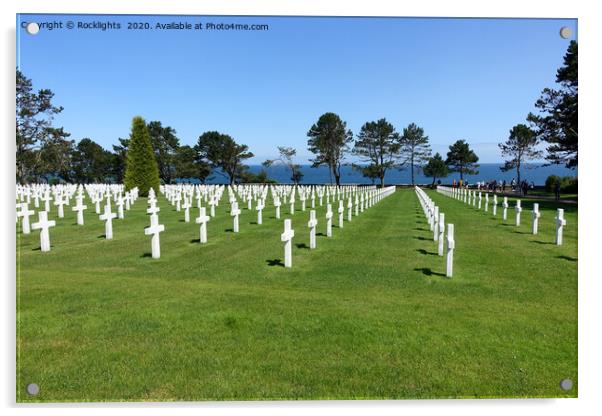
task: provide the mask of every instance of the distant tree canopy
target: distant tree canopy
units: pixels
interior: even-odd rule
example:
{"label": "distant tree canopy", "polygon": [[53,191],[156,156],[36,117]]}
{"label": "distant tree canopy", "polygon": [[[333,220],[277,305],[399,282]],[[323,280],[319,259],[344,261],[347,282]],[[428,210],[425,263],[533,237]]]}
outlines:
{"label": "distant tree canopy", "polygon": [[446,163],[451,171],[460,173],[460,179],[464,180],[464,174],[478,174],[478,165],[477,163],[479,159],[477,155],[471,150],[468,144],[465,140],[458,140],[450,146],[447,155]]}
{"label": "distant tree canopy", "polygon": [[387,170],[395,166],[400,153],[401,145],[399,141],[399,136],[392,124],[384,118],[377,121],[369,122],[365,123],[361,128],[360,132],[357,136],[353,150],[353,154],[359,156],[361,162],[365,164],[360,170],[363,175],[371,179],[379,178],[381,187],[384,187],[384,180]]}
{"label": "distant tree canopy", "polygon": [[251,152],[248,151],[248,146],[237,144],[231,136],[214,131],[210,131],[202,134],[199,138],[195,149],[197,153],[197,161],[200,163],[206,163],[213,169],[219,169],[218,172],[223,173],[228,179],[230,184],[234,183],[236,179],[240,177],[242,173],[243,161],[254,156]]}
{"label": "distant tree canopy", "polygon": [[346,153],[349,149],[349,145],[353,140],[353,135],[351,131],[347,129],[346,124],[337,114],[329,112],[322,115],[315,124],[313,124],[307,134],[308,135],[308,150],[316,155],[312,162],[312,167],[318,167],[324,165],[328,166],[331,176],[335,177],[336,184],[339,185],[341,176],[341,167]]}
{"label": "distant tree canopy", "polygon": [[296,154],[296,149],[290,147],[282,146],[278,146],[277,149],[278,149],[279,157],[276,159],[269,160],[264,161],[263,166],[268,167],[272,166],[275,164],[280,164],[287,167],[291,172],[291,181],[296,184],[299,184],[301,180],[304,175],[301,170],[301,165],[294,163],[293,158]]}
{"label": "distant tree canopy", "polygon": [[569,169],[578,165],[578,43],[572,40],[564,57],[564,65],[557,70],[556,81],[559,85],[558,89],[545,88],[534,106],[539,109],[540,115],[530,113],[527,118],[535,127],[535,133],[538,138],[548,143],[546,159],[554,164],[565,164]]}
{"label": "distant tree canopy", "polygon": [[172,183],[175,172],[175,159],[176,153],[179,147],[179,141],[174,128],[167,126],[164,127],[160,121],[152,121],[147,124],[151,142],[157,163],[160,178],[163,183]]}
{"label": "distant tree canopy", "polygon": [[509,158],[501,168],[502,171],[516,170],[519,185],[521,181],[521,168],[524,162],[541,157],[542,152],[537,149],[538,139],[536,133],[524,124],[518,124],[511,129],[507,140],[499,145],[503,157]]}
{"label": "distant tree canopy", "polygon": [[158,195],[160,182],[159,173],[152,146],[150,136],[147,125],[142,117],[137,116],[133,118],[130,139],[127,154],[124,184],[127,191],[138,186],[140,196],[147,196],[151,187]]}
{"label": "distant tree canopy", "polygon": [[449,169],[447,165],[440,154],[436,153],[433,157],[429,158],[427,164],[423,167],[423,171],[425,176],[434,178],[432,184],[434,185],[436,180],[438,179],[447,177],[449,173]]}
{"label": "distant tree canopy", "polygon": [[[56,154],[59,149],[69,147],[66,142],[60,142],[70,135],[62,130],[52,127],[53,116],[61,112],[64,108],[51,104],[55,94],[50,89],[41,89],[34,93],[31,80],[24,76],[18,69],[16,75],[16,180],[21,183],[31,180],[38,180],[48,169],[63,168],[65,158]],[[49,163],[44,161],[47,156],[54,160]],[[45,145],[44,152],[40,152]]]}
{"label": "distant tree canopy", "polygon": [[78,143],[73,152],[72,158],[73,180],[79,183],[101,183],[106,181],[113,173],[113,160],[115,155],[104,149],[99,144],[88,138],[84,138]]}
{"label": "distant tree canopy", "polygon": [[410,165],[411,175],[411,182],[413,186],[415,183],[415,170],[424,164],[430,156],[431,152],[428,136],[424,135],[424,130],[413,123],[410,123],[403,131],[403,133],[400,139],[401,148],[401,152],[405,159],[401,166],[408,164]]}
{"label": "distant tree canopy", "polygon": [[178,178],[196,178],[204,183],[206,179],[211,173],[211,169],[207,163],[199,163],[197,160],[197,152],[192,146],[185,145],[177,148],[174,157],[174,176]]}

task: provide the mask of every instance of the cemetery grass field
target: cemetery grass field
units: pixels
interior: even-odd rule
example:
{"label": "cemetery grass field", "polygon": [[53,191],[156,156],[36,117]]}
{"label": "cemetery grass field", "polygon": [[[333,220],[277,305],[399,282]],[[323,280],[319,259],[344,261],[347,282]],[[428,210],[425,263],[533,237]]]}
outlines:
{"label": "cemetery grass field", "polygon": [[[41,253],[38,232],[24,236],[17,230],[17,401],[183,401],[206,400],[480,398],[505,397],[577,397],[577,206],[541,202],[540,235],[530,235],[532,200],[523,200],[522,226],[514,227],[513,200],[504,225],[499,204],[497,217],[428,190],[457,232],[453,279],[445,279],[445,259],[436,255],[437,249],[413,189],[400,190],[375,205],[339,230],[335,213],[332,239],[325,236],[325,207],[318,207],[318,248],[309,251],[308,210],[288,215],[288,205],[282,205],[283,218],[293,218],[293,269],[283,268],[282,220],[276,220],[271,203],[264,211],[263,225],[254,224],[257,214],[241,203],[240,233],[234,235],[225,197],[208,225],[208,245],[199,245],[199,225],[183,222],[184,215],[160,197],[161,257],[157,260],[150,258],[150,237],[143,235],[148,222],[146,199],[140,198],[122,220],[114,219],[114,240],[104,240],[104,227],[88,197],[84,226],[75,226],[75,212],[65,206],[65,219],[57,219],[55,206],[49,217],[58,221],[50,231],[52,251]],[[554,219],[556,207],[566,208],[565,245],[554,245]],[[575,387],[566,393],[558,387],[561,379],[572,378]],[[27,396],[25,386],[36,382],[40,387],[39,396]],[[199,213],[191,208],[192,222]]]}

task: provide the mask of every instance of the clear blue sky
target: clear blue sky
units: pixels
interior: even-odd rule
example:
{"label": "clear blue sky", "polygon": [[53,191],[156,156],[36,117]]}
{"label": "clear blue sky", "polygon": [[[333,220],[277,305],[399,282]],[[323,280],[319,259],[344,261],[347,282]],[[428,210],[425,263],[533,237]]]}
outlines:
{"label": "clear blue sky", "polygon": [[[386,117],[399,131],[412,121],[425,129],[435,150],[445,155],[448,146],[457,139],[467,139],[484,163],[502,161],[497,146],[512,126],[523,121],[544,87],[554,87],[556,69],[560,66],[569,41],[558,36],[561,26],[570,27],[576,40],[577,20],[377,18],[235,17],[17,15],[17,65],[34,83],[34,88],[50,88],[55,94],[55,103],[65,108],[54,123],[72,134],[71,139],[91,138],[109,150],[119,137],[128,137],[132,116],[139,115],[175,128],[182,144],[193,145],[203,131],[218,130],[249,146],[255,156],[249,163],[259,163],[276,155],[276,145],[296,146],[300,163],[308,160],[306,131],[327,110],[339,114],[355,134],[364,122]],[[269,31],[127,30],[127,22],[169,23],[180,22],[269,24]],[[35,36],[28,35],[18,22],[63,22],[63,28],[68,20],[76,22],[120,22],[121,30],[42,30]]]}

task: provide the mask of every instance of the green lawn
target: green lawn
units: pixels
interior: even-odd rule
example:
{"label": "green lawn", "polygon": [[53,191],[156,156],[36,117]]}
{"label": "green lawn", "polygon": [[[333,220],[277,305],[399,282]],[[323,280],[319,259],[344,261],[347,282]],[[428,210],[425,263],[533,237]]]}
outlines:
{"label": "green lawn", "polygon": [[[52,252],[40,253],[38,232],[25,237],[18,232],[17,401],[144,401],[205,400],[497,397],[577,397],[577,206],[565,205],[567,223],[564,246],[554,246],[554,202],[541,202],[540,235],[530,235],[530,200],[524,202],[522,227],[513,227],[514,211],[510,209],[508,225],[501,222],[501,207],[496,218],[445,196],[428,191],[456,229],[454,279],[444,278],[445,259],[439,256],[414,191],[405,188],[380,202],[326,238],[323,206],[318,211],[318,249],[309,251],[308,211],[290,215],[295,233],[292,270],[283,268],[282,221],[275,220],[272,206],[264,212],[264,225],[255,225],[256,212],[243,209],[240,234],[230,232],[232,225],[225,196],[208,228],[209,244],[199,245],[198,224],[182,222],[184,215],[160,198],[160,221],[167,229],[161,236],[162,258],[150,259],[150,237],[144,236],[146,200],[141,197],[123,219],[114,221],[114,240],[104,240],[104,223],[99,220],[89,199],[83,227],[75,225],[75,213],[69,210],[51,231]],[[25,393],[27,383],[38,383],[41,394],[32,398]],[[566,393],[558,387],[561,379],[571,378],[576,386]]]}

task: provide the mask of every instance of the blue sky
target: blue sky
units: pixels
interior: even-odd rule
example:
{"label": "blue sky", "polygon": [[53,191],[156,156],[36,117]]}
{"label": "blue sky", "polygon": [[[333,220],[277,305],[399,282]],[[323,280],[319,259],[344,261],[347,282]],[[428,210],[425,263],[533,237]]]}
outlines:
{"label": "blue sky", "polygon": [[[17,15],[17,65],[34,83],[34,88],[50,88],[55,94],[55,103],[66,109],[54,120],[77,140],[88,136],[109,150],[119,137],[128,137],[132,116],[139,115],[175,128],[182,144],[193,145],[203,131],[218,130],[249,146],[255,156],[249,163],[259,163],[276,155],[276,145],[297,147],[301,164],[312,156],[307,150],[307,131],[323,112],[331,111],[340,115],[355,135],[365,122],[385,117],[400,131],[412,121],[425,129],[434,150],[445,154],[449,145],[457,139],[467,139],[484,163],[501,161],[497,143],[507,138],[510,127],[523,121],[544,87],[554,87],[555,75],[570,41],[559,37],[560,27],[569,26],[576,40],[577,20],[507,19],[348,18],[267,17]],[[180,22],[269,24],[269,31],[127,30],[127,22],[169,23]],[[43,29],[33,37],[20,28],[22,21],[51,22],[119,22],[120,30]]]}

